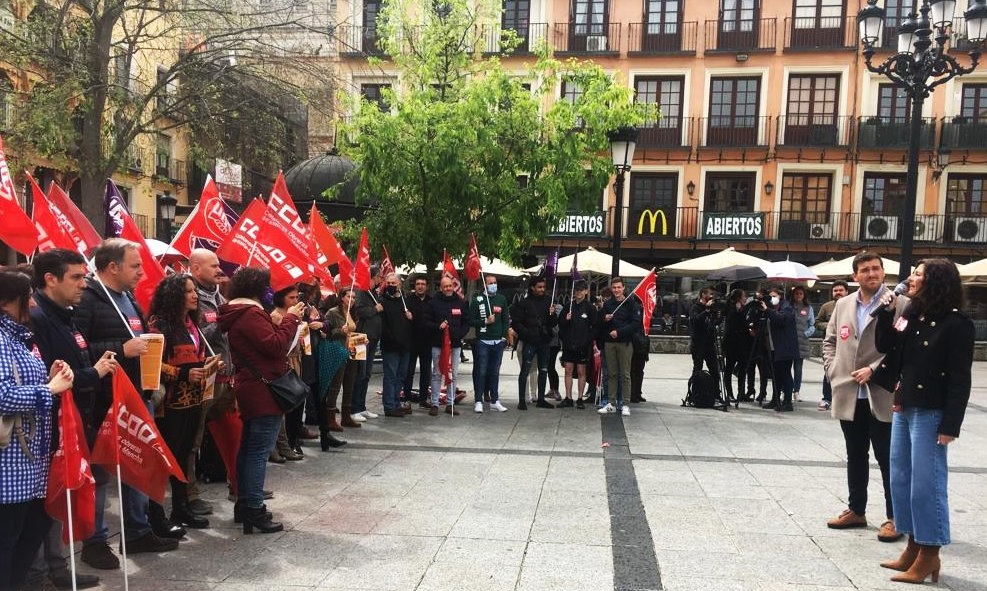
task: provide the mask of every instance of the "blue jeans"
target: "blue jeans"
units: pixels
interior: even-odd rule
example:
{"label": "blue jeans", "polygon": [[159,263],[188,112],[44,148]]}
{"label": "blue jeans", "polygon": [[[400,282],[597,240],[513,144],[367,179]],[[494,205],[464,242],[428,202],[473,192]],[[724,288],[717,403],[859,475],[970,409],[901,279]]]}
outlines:
{"label": "blue jeans", "polygon": [[[433,364],[431,380],[431,406],[438,406],[441,386],[444,378],[439,368],[442,348],[438,347],[432,347],[432,354]],[[447,405],[454,404],[460,359],[461,347],[454,347],[451,351],[452,373],[452,381],[449,385],[447,391]]]}
{"label": "blue jeans", "polygon": [[236,461],[238,488],[238,499],[250,509],[260,509],[263,504],[263,489],[266,473],[266,464],[270,453],[274,446],[281,428],[282,415],[272,415],[243,420],[241,442]]}
{"label": "blue jeans", "polygon": [[369,384],[372,374],[374,360],[379,340],[370,340],[367,345],[367,360],[360,363],[351,402],[352,409],[352,413],[359,413],[367,410],[366,405],[366,401]]}
{"label": "blue jeans", "polygon": [[793,392],[800,392],[802,383],[803,369],[803,359],[798,358],[793,361],[793,374],[794,372],[793,381]]}
{"label": "blue jeans", "polygon": [[892,418],[890,464],[891,492],[895,525],[899,532],[912,535],[918,544],[940,546],[950,544],[949,511],[947,489],[948,468],[947,463],[947,446],[938,444],[939,427],[943,416],[943,410],[911,407],[894,413]]}
{"label": "blue jeans", "polygon": [[544,401],[548,375],[548,367],[550,355],[550,348],[549,344],[537,344],[525,343],[522,352],[522,362],[519,377],[519,401],[525,401],[527,393],[527,380],[531,365],[537,355],[538,369],[538,401]]}
{"label": "blue jeans", "polygon": [[477,340],[473,346],[474,356],[472,373],[475,403],[482,403],[485,392],[489,394],[491,404],[497,402],[499,398],[499,375],[506,343],[503,339],[494,345],[487,344]]}
{"label": "blue jeans", "polygon": [[385,411],[390,411],[398,409],[400,405],[399,397],[407,372],[410,359],[410,353],[404,352],[394,352],[382,351],[383,367],[382,403]]}

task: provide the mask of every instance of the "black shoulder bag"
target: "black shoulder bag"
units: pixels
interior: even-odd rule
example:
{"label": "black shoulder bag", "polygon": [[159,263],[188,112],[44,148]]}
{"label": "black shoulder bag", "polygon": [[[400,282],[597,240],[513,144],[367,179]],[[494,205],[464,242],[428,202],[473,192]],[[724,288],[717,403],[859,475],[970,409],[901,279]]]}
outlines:
{"label": "black shoulder bag", "polygon": [[310,388],[298,375],[293,368],[289,368],[287,372],[273,380],[265,379],[244,357],[243,364],[255,377],[266,385],[277,403],[285,413],[290,412],[305,402],[310,393]]}

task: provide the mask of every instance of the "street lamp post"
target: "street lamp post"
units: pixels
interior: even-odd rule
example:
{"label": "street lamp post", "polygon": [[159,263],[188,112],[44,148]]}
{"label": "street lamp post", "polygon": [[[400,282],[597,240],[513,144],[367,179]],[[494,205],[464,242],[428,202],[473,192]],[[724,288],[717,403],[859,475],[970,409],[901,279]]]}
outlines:
{"label": "street lamp post", "polygon": [[622,127],[608,133],[610,144],[613,165],[616,171],[615,188],[616,197],[613,230],[613,244],[611,278],[619,275],[619,267],[621,256],[621,252],[623,221],[623,200],[625,173],[631,169],[639,130],[633,127]]}
{"label": "street lamp post", "polygon": [[858,13],[859,33],[866,65],[869,71],[882,75],[907,92],[911,102],[910,136],[904,210],[902,224],[900,282],[908,277],[911,269],[917,197],[919,156],[923,105],[935,88],[953,78],[971,73],[977,67],[981,53],[978,46],[987,35],[987,5],[984,0],[973,0],[964,14],[968,40],[973,48],[970,52],[971,64],[966,68],[945,51],[956,8],[956,0],[923,0],[919,13],[911,15],[898,27],[897,52],[879,65],[872,65],[872,59],[881,40],[885,18],[885,9],[876,6],[877,0],[868,0],[868,5]]}
{"label": "street lamp post", "polygon": [[175,219],[177,203],[177,199],[172,196],[167,190],[164,194],[158,197],[159,229],[159,234],[158,238],[166,242],[170,242],[172,237],[172,226]]}

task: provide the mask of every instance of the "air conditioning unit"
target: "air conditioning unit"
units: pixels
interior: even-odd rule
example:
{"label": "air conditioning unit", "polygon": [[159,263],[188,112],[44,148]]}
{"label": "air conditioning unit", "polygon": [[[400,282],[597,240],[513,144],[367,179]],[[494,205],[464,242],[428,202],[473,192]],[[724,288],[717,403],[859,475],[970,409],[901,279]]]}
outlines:
{"label": "air conditioning unit", "polygon": [[809,232],[809,238],[815,240],[831,240],[833,233],[831,224],[814,223],[810,225]]}
{"label": "air conditioning unit", "polygon": [[953,221],[954,226],[953,231],[953,238],[955,242],[972,243],[987,243],[987,219],[978,217],[956,217]]}
{"label": "air conditioning unit", "polygon": [[926,216],[920,215],[916,217],[913,236],[914,241],[923,242],[933,242],[939,240],[939,219],[935,216]]}
{"label": "air conditioning unit", "polygon": [[600,35],[594,35],[592,36],[587,36],[586,41],[586,48],[588,52],[603,52],[607,51],[607,37]]}
{"label": "air conditioning unit", "polygon": [[864,217],[864,240],[897,240],[899,219],[897,216],[890,216],[873,215]]}

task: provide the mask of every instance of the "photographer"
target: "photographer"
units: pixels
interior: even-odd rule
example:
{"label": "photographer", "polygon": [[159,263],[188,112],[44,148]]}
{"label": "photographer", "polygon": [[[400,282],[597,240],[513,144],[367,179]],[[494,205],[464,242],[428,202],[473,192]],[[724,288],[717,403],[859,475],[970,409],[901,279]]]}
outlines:
{"label": "photographer", "polygon": [[772,349],[769,325],[766,312],[761,308],[761,302],[769,300],[768,291],[763,289],[755,292],[745,307],[745,312],[748,330],[751,337],[751,343],[747,366],[747,398],[753,397],[754,391],[755,371],[760,375],[759,391],[755,402],[763,403],[767,396],[767,386],[769,378],[773,379],[771,364],[771,353]]}
{"label": "photographer", "polygon": [[752,341],[752,336],[748,330],[747,313],[745,305],[746,295],[742,289],[735,289],[730,292],[727,302],[727,309],[723,342],[723,352],[725,357],[724,378],[724,386],[729,402],[736,402],[732,388],[732,378],[736,372],[738,385],[737,398],[742,400],[751,398],[744,395],[744,388],[747,372],[747,363],[750,356]]}
{"label": "photographer", "polygon": [[[701,290],[699,299],[694,304],[691,311],[689,320],[690,324],[691,350],[693,361],[693,374],[702,371],[704,361],[710,373],[715,379],[719,370],[716,355],[714,339],[715,328],[723,319],[722,313],[725,307],[725,302],[717,297],[714,288],[708,287]],[[719,379],[717,379],[717,396],[721,395],[719,388]]]}

